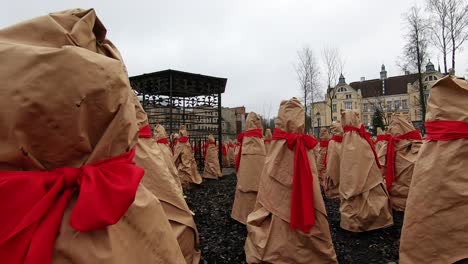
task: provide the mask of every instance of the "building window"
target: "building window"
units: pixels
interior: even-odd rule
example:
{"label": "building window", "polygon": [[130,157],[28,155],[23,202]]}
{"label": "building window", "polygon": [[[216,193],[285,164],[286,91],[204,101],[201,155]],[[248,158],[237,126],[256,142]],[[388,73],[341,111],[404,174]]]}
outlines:
{"label": "building window", "polygon": [[402,108],[404,109],[408,109],[407,100],[405,99],[406,100],[402,100]]}
{"label": "building window", "polygon": [[392,101],[388,101],[387,104],[387,111],[391,111],[392,109]]}
{"label": "building window", "polygon": [[345,102],[345,109],[348,110],[352,110],[352,102]]}
{"label": "building window", "polygon": [[336,104],[332,104],[332,112],[335,113],[337,112],[337,105]]}
{"label": "building window", "polygon": [[375,111],[375,107],[374,104],[370,104],[370,112],[374,112]]}
{"label": "building window", "polygon": [[320,127],[321,127],[321,118],[317,118],[317,126]]}
{"label": "building window", "polygon": [[351,99],[351,94],[346,94],[345,97],[347,99]]}
{"label": "building window", "polygon": [[396,100],[395,102],[394,100],[394,106],[395,110],[401,109],[400,108],[400,100]]}
{"label": "building window", "polygon": [[368,112],[368,103],[364,103],[363,106],[363,110],[364,112]]}
{"label": "building window", "polygon": [[333,121],[337,121],[337,116],[333,116]]}
{"label": "building window", "polygon": [[346,88],[342,87],[338,89],[338,92],[347,92]]}
{"label": "building window", "polygon": [[363,115],[363,121],[366,126],[368,123],[368,115]]}

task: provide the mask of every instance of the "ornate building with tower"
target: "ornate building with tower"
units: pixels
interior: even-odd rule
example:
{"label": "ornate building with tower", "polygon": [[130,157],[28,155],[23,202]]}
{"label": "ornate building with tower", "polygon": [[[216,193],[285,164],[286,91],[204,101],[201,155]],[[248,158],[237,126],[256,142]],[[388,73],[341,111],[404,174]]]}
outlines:
{"label": "ornate building with tower", "polygon": [[[380,109],[384,117],[384,123],[388,124],[391,115],[395,112],[401,112],[409,114],[411,120],[418,128],[421,124],[422,120],[419,101],[419,87],[418,75],[406,73],[404,75],[388,77],[385,65],[381,65],[380,79],[365,80],[363,76],[360,81],[352,82],[348,84],[343,75],[340,76],[338,84],[334,87],[328,89],[325,96],[325,100],[313,104],[311,108],[311,116],[315,135],[323,127],[329,127],[333,121],[340,121],[340,110],[357,110],[360,114],[362,122],[369,128],[372,128],[372,119],[376,109]],[[429,61],[426,66],[423,75],[423,86],[425,90],[426,100],[432,86],[435,82],[443,76],[440,72],[436,70],[433,64]]]}

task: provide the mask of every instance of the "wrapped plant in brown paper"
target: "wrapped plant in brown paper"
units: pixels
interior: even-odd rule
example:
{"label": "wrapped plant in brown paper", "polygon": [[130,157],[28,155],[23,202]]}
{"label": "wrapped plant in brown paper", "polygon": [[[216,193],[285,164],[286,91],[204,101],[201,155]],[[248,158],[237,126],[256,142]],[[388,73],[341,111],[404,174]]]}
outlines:
{"label": "wrapped plant in brown paper", "polygon": [[343,130],[341,122],[333,122],[331,126],[331,131],[332,137],[329,142],[326,157],[323,159],[326,163],[325,182],[324,189],[325,193],[328,198],[339,198],[339,184],[340,172],[341,152],[341,148],[343,137]]}
{"label": "wrapped plant in brown paper", "polygon": [[[23,248],[11,248],[11,240],[0,238],[0,256],[2,263],[21,263],[39,260],[43,263],[63,263],[75,264],[96,263],[112,264],[136,263],[180,263],[184,261],[159,200],[141,184],[129,200],[130,206],[124,215],[112,226],[106,220],[95,229],[77,231],[76,221],[92,225],[96,216],[112,211],[119,207],[120,196],[104,196],[113,193],[103,192],[110,186],[117,186],[124,189],[134,181],[132,174],[121,166],[135,166],[124,162],[106,167],[106,163],[118,161],[136,145],[138,134],[138,125],[129,82],[124,65],[118,51],[106,37],[106,30],[92,9],[86,10],[74,9],[37,18],[0,30],[0,59],[4,63],[0,64],[1,97],[0,126],[2,133],[0,143],[0,194],[7,195],[4,189],[10,171],[20,171],[24,174],[41,173],[45,176],[28,180],[28,188],[39,188],[36,184],[43,180],[51,181],[40,191],[48,194],[36,204],[35,209],[23,212],[35,214],[44,209],[44,202],[53,200],[53,208],[48,209],[43,216],[36,215],[35,222],[30,224],[14,241],[27,244],[27,254],[20,259],[8,259],[14,254],[21,256]],[[15,229],[7,223],[17,225],[19,221],[10,222],[7,217],[2,216],[2,228],[6,228],[9,232]],[[24,193],[22,202],[35,203],[35,201],[24,199],[41,193]],[[11,206],[11,199],[1,198],[0,207]],[[77,215],[79,211],[100,208],[87,215]],[[37,237],[28,242],[28,236],[32,229]],[[61,184],[56,198],[49,195]],[[96,195],[97,199],[85,200],[89,195]],[[22,209],[18,207],[10,210],[19,213]],[[125,178],[115,182],[117,176]],[[110,200],[112,205],[103,206]],[[0,236],[6,236],[3,229]]]}
{"label": "wrapped plant in brown paper", "polygon": [[179,188],[181,193],[183,192],[180,178],[178,175],[178,171],[176,167],[175,166],[173,159],[173,154],[171,150],[170,145],[169,139],[165,129],[164,126],[160,125],[161,124],[156,124],[153,129],[154,133],[154,138],[160,147],[163,156],[166,164],[168,167],[170,171],[170,173],[173,177],[176,183]]}
{"label": "wrapped plant in brown paper", "polygon": [[[248,235],[245,246],[246,259],[248,263],[338,263],[331,238],[325,207],[321,193],[313,149],[317,143],[315,139],[304,134],[304,110],[299,100],[294,98],[281,103],[270,148],[262,174],[255,209],[248,217],[247,224]],[[305,186],[304,191],[296,189],[301,182]],[[308,169],[310,169],[307,174],[298,173]],[[304,213],[303,217],[297,217],[299,212]],[[299,197],[304,198],[296,201],[291,200]],[[294,163],[298,165],[295,172]]]}
{"label": "wrapped plant in brown paper", "polygon": [[[385,176],[387,185],[387,189],[389,192],[393,209],[400,211],[404,211],[414,168],[414,164],[417,159],[418,153],[422,143],[422,138],[418,130],[417,131],[409,119],[408,115],[402,114],[393,114],[388,129],[388,138],[386,148],[386,155],[385,160],[387,163],[385,167]],[[394,167],[390,171],[389,169],[390,165]]]}
{"label": "wrapped plant in brown paper", "polygon": [[373,143],[361,123],[358,112],[347,110],[342,113],[341,121],[344,130],[340,168],[340,174],[339,189],[341,201],[340,207],[341,219],[341,227],[349,231],[356,232],[362,232],[387,227],[393,224],[393,219],[391,210],[389,197],[384,184],[378,165],[377,155],[373,149]]}
{"label": "wrapped plant in brown paper", "polygon": [[215,141],[214,136],[210,134],[208,137],[208,139],[205,151],[204,150],[205,156],[205,163],[203,177],[206,178],[217,179],[222,176],[221,170],[218,157],[218,148]]}
{"label": "wrapped plant in brown paper", "polygon": [[173,159],[176,166],[178,170],[178,174],[181,180],[181,185],[186,186],[191,183],[198,184],[202,184],[202,179],[198,171],[197,165],[189,140],[188,133],[186,129],[185,125],[180,125],[179,136],[175,139],[174,150],[174,155]]}
{"label": "wrapped plant in brown paper", "polygon": [[264,166],[266,153],[264,143],[262,136],[262,123],[260,118],[256,113],[252,112],[248,114],[246,121],[246,130],[243,134],[242,147],[240,157],[240,162],[237,174],[237,183],[235,197],[231,214],[231,217],[241,223],[245,224],[247,220],[247,216],[253,211],[255,205],[260,177]]}
{"label": "wrapped plant in brown paper", "polygon": [[418,158],[415,164],[407,202],[400,245],[400,263],[405,264],[428,263],[434,264],[451,263],[468,263],[468,223],[467,219],[468,203],[468,176],[467,172],[468,164],[468,105],[466,101],[468,97],[468,82],[448,76],[435,83],[431,89],[428,101],[425,129],[427,139],[420,148]]}

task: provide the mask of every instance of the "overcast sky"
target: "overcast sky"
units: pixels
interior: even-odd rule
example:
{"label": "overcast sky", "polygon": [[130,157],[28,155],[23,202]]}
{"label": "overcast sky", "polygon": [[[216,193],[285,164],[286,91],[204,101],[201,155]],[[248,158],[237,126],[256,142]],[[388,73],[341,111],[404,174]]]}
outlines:
{"label": "overcast sky", "polygon": [[[180,70],[228,78],[226,92],[223,96],[223,106],[245,105],[248,111],[267,112],[270,104],[275,112],[281,100],[301,95],[293,66],[297,59],[297,51],[308,44],[313,50],[317,58],[321,60],[321,51],[324,46],[333,46],[339,48],[346,62],[344,72],[347,82],[358,81],[362,75],[367,79],[378,78],[381,64],[385,63],[389,76],[402,74],[395,64],[403,46],[404,25],[401,16],[414,4],[423,5],[424,0],[355,0],[236,0],[96,1],[8,1],[4,1],[0,12],[0,28],[20,21],[52,12],[76,7],[95,8],[98,15],[108,30],[108,37],[116,44],[123,56],[131,76],[170,68]],[[468,51],[465,43],[465,51],[458,54],[457,69],[458,75],[468,74]],[[432,51],[432,61],[438,66],[438,53]]]}

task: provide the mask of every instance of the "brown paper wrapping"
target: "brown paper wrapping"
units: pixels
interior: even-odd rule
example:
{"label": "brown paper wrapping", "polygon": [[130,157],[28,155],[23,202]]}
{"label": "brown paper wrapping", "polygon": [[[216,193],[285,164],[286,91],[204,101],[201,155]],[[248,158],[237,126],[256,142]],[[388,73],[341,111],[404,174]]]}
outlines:
{"label": "brown paper wrapping", "polygon": [[[375,147],[379,161],[381,165],[380,171],[383,178],[385,178],[386,164],[386,157],[387,147],[388,141],[384,140],[383,140],[376,143],[375,142]],[[377,135],[385,135],[386,133],[387,132],[383,132],[381,128],[379,126],[377,129]]]}
{"label": "brown paper wrapping", "polygon": [[[317,144],[317,165],[319,180],[322,187],[326,186],[325,180],[325,176],[326,168],[324,164],[324,160],[327,152],[327,148],[321,147],[320,148],[320,144]],[[320,141],[328,141],[331,137],[329,133],[327,128],[321,128],[319,137]]]}
{"label": "brown paper wrapping", "polygon": [[[259,181],[263,168],[265,162],[266,152],[263,139],[261,138],[249,137],[244,137],[243,142],[239,168],[237,174],[237,181],[235,197],[231,214],[231,217],[241,223],[245,224],[247,220],[247,216],[253,211],[255,205]],[[256,113],[252,112],[248,114],[246,121],[246,130],[258,129],[262,129],[262,125],[260,117]]]}
{"label": "brown paper wrapping", "polygon": [[227,152],[228,150],[228,157],[229,167],[234,167],[236,155],[235,157],[235,151],[236,145],[235,147],[235,142],[231,141],[228,142],[233,145],[232,147],[228,147]]}
{"label": "brown paper wrapping", "polygon": [[[218,146],[214,144],[209,144],[206,150],[203,178],[217,179],[222,176],[221,170],[218,157]],[[211,133],[208,137],[208,142],[210,142],[215,143],[215,139]]]}
{"label": "brown paper wrapping", "polygon": [[[193,154],[191,145],[189,141],[185,143],[178,142],[174,147],[174,155],[173,159],[177,169],[178,169],[178,174],[181,180],[181,185],[186,186],[191,183],[198,184],[202,184],[202,178],[199,174],[196,161]],[[188,133],[186,129],[185,125],[181,125],[179,132],[180,136],[184,136],[188,137]]]}
{"label": "brown paper wrapping", "polygon": [[[325,175],[325,182],[324,189],[325,193],[328,198],[339,198],[339,183],[340,173],[341,151],[341,143],[336,141],[330,141],[328,146],[327,157],[327,165]],[[331,126],[331,134],[334,136],[343,136],[343,130],[341,122],[333,122]]]}
{"label": "brown paper wrapping", "polygon": [[[468,196],[467,192],[468,186],[467,174],[468,164],[467,159],[468,155],[467,138],[449,141],[428,141],[424,142],[419,152],[418,159],[415,164],[409,195],[407,201],[400,246],[400,263],[405,264],[428,263],[434,264],[451,263],[468,263],[468,223],[466,213],[468,209]],[[466,102],[468,95],[468,83],[462,80],[445,77],[436,83],[431,89],[427,107],[426,121],[444,120],[468,122],[468,106]]]}
{"label": "brown paper wrapping", "polygon": [[[344,133],[343,137],[340,168],[340,180],[339,189],[341,200],[340,208],[341,218],[341,227],[349,231],[356,232],[367,231],[387,227],[393,224],[393,219],[390,205],[390,201],[380,172],[370,146],[367,141],[360,136],[357,132],[352,131]],[[361,127],[361,123],[358,112],[347,110],[342,113],[341,122],[343,126]]]}
{"label": "brown paper wrapping", "polygon": [[[158,143],[162,152],[162,155],[169,170],[176,183],[179,188],[180,192],[182,193],[183,191],[180,178],[178,174],[178,171],[173,161],[173,154],[172,152],[169,144],[166,144]],[[168,139],[168,137],[165,129],[163,125],[158,124],[154,126],[153,132],[154,138],[156,141],[162,139]]]}
{"label": "brown paper wrapping", "polygon": [[229,167],[229,155],[228,157],[229,150],[228,143],[230,142],[227,142],[223,144],[223,146],[226,150],[226,155],[222,155],[222,167],[225,168]]}
{"label": "brown paper wrapping", "polygon": [[[163,152],[163,147],[152,138],[139,138],[137,145],[137,149],[135,159],[136,164],[145,169],[145,174],[142,181],[143,185],[155,196],[159,199],[181,249],[187,264],[195,264],[199,263],[201,254],[199,248],[198,232],[193,219],[192,214],[183,196],[182,190],[175,178],[178,176],[173,174],[168,165]],[[140,126],[140,128],[148,124],[146,113],[141,106],[138,100],[134,100],[137,116]],[[164,136],[164,127],[160,126],[156,128],[159,132],[157,137]]]}
{"label": "brown paper wrapping", "polygon": [[[246,259],[248,263],[337,263],[336,255],[333,247],[324,203],[321,195],[316,164],[313,150],[308,150],[308,156],[313,175],[314,189],[315,223],[309,234],[296,230],[290,230],[289,224],[294,154],[287,146],[284,140],[272,141],[260,181],[260,185],[255,210],[248,216],[247,225],[248,234],[245,246]],[[275,127],[289,132],[304,133],[304,110],[299,100],[294,98],[281,103]]]}
{"label": "brown paper wrapping", "polygon": [[[402,140],[394,143],[395,151],[395,179],[393,182],[389,192],[393,209],[399,211],[404,211],[406,206],[406,202],[408,195],[414,168],[414,163],[416,162],[419,150],[422,145],[422,140]],[[400,136],[415,130],[415,128],[410,120],[408,115],[402,114],[393,114],[388,129],[388,133],[394,137]]]}
{"label": "brown paper wrapping", "polygon": [[[0,59],[4,63],[0,64],[0,78],[2,82],[0,96],[2,108],[9,111],[0,111],[0,150],[0,170],[49,170],[64,166],[77,167],[119,155],[127,151],[136,144],[138,133],[135,109],[130,96],[130,84],[119,53],[109,40],[105,39],[106,30],[92,9],[88,10],[74,9],[29,20],[0,31]],[[100,263],[111,264],[140,263],[185,263],[159,200],[141,184],[134,202],[125,215],[118,223],[98,231],[82,233],[70,228],[70,214],[76,200],[76,195],[66,209],[55,245],[52,263],[75,264]]]}
{"label": "brown paper wrapping", "polygon": [[266,153],[268,153],[271,142],[272,137],[272,133],[270,129],[266,129],[265,132],[264,139],[265,141],[265,145]]}

